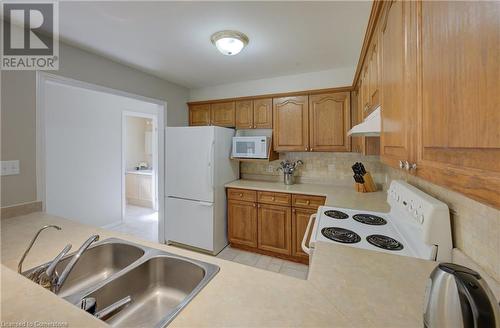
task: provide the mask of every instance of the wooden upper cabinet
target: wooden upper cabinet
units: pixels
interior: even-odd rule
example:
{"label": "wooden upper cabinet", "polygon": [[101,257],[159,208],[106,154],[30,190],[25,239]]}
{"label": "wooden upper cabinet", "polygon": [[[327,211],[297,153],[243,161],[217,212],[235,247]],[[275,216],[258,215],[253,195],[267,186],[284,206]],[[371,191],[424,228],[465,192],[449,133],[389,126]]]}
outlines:
{"label": "wooden upper cabinet", "polygon": [[254,128],[261,129],[273,129],[273,115],[272,98],[265,98],[263,99],[255,99],[253,102]]}
{"label": "wooden upper cabinet", "polygon": [[189,108],[189,125],[192,126],[199,126],[210,125],[210,104],[202,104],[198,105],[190,105]]}
{"label": "wooden upper cabinet", "polygon": [[281,254],[291,255],[291,207],[262,204],[258,204],[258,248],[262,250],[270,251]]}
{"label": "wooden upper cabinet", "polygon": [[235,101],[230,102],[226,102],[214,103],[210,105],[211,117],[211,123],[212,125],[228,127],[235,127]]}
{"label": "wooden upper cabinet", "polygon": [[350,139],[347,135],[350,125],[351,118],[350,113],[350,95],[348,91],[341,93],[334,93],[311,95],[309,98],[309,118],[310,126],[309,130],[310,142],[309,141],[310,151],[350,151]]}
{"label": "wooden upper cabinet", "polygon": [[243,100],[235,102],[236,120],[235,124],[237,129],[250,129],[254,127],[254,117],[253,100]]}
{"label": "wooden upper cabinet", "polygon": [[308,98],[307,96],[297,96],[293,97],[273,98],[273,133],[274,151],[309,151],[309,145]]}
{"label": "wooden upper cabinet", "polygon": [[387,4],[388,8],[382,26],[381,33],[382,82],[381,86],[382,120],[381,147],[380,151],[383,162],[394,167],[399,167],[399,161],[412,161],[411,141],[413,137],[410,123],[415,121],[415,102],[405,101],[411,99],[405,95],[407,91],[405,75],[405,69],[410,69],[410,59],[407,55],[409,50],[407,40],[409,20],[411,2],[401,1],[394,1]]}
{"label": "wooden upper cabinet", "polygon": [[424,1],[418,3],[417,7],[421,6],[421,43],[419,48],[421,57],[422,105],[418,129],[419,138],[417,168],[418,175],[465,194],[475,199],[500,208],[500,58],[500,3],[496,1],[488,2],[438,2]]}
{"label": "wooden upper cabinet", "polygon": [[228,203],[228,238],[230,242],[245,245],[251,247],[257,247],[257,204],[243,201],[229,200]]}
{"label": "wooden upper cabinet", "polygon": [[368,71],[369,71],[368,78],[369,79],[368,84],[368,92],[369,92],[368,96],[369,108],[367,115],[376,108],[380,104],[379,95],[379,55],[377,39],[376,38],[378,36],[376,33],[374,44],[372,45],[371,50],[369,54]]}

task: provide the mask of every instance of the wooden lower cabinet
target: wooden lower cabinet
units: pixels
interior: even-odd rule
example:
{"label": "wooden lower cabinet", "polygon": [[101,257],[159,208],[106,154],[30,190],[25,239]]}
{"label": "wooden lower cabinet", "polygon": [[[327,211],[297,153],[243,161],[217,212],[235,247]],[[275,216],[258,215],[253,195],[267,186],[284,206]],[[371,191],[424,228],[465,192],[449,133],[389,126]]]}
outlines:
{"label": "wooden lower cabinet", "polygon": [[242,201],[228,200],[228,238],[231,243],[240,244],[251,247],[257,247],[257,208],[256,203],[246,202]]}
{"label": "wooden lower cabinet", "polygon": [[[301,242],[306,231],[310,216],[316,212],[319,206],[324,205],[325,197],[321,196],[291,194],[262,191],[228,188],[227,192],[228,198],[228,239],[232,246],[254,252],[308,264],[309,256],[301,250]],[[268,197],[262,197],[262,195],[280,195],[279,199],[289,199],[285,204],[276,201],[276,197],[272,203]]]}
{"label": "wooden lower cabinet", "polygon": [[291,254],[291,208],[286,206],[282,206],[263,204],[258,204],[258,248],[262,250],[289,255]]}
{"label": "wooden lower cabinet", "polygon": [[311,215],[316,213],[316,210],[299,208],[293,208],[291,217],[292,219],[292,251],[291,255],[297,257],[307,259],[310,257],[302,249],[301,242],[302,244],[303,237],[306,232],[307,226]]}

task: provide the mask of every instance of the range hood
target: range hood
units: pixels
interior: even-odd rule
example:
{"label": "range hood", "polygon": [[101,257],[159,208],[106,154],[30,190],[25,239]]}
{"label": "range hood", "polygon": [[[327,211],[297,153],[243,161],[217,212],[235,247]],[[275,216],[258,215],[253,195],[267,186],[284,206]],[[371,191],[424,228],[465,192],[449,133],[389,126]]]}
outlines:
{"label": "range hood", "polygon": [[353,136],[380,136],[381,130],[381,108],[379,105],[373,112],[364,119],[364,121],[357,125],[353,126],[351,130],[348,133],[348,135]]}

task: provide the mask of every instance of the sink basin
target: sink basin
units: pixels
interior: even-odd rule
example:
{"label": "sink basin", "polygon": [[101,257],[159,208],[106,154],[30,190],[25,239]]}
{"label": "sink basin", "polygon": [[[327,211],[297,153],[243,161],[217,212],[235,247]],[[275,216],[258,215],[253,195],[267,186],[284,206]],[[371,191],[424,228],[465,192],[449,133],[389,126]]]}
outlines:
{"label": "sink basin", "polygon": [[[144,250],[138,247],[129,244],[114,242],[106,242],[98,244],[84,252],[58,293],[59,296],[65,297],[95,285],[130,265],[144,255]],[[71,259],[72,253],[62,260],[56,267],[56,272],[59,276]],[[28,275],[31,270],[23,274]]]}
{"label": "sink basin", "polygon": [[[80,308],[84,299],[95,299],[95,310],[87,310],[100,319],[113,326],[120,327],[165,327],[200,291],[219,272],[219,266],[180,256],[115,238],[110,238],[96,244],[84,252],[59,291],[58,296]],[[56,273],[60,275],[74,254],[69,254],[56,266]],[[32,271],[50,265],[47,263],[22,273],[27,277]]]}
{"label": "sink basin", "polygon": [[161,327],[166,325],[187,303],[201,287],[209,272],[201,266],[184,258],[163,255],[159,255],[149,259],[136,267],[85,296],[95,298],[97,312],[130,295],[132,301],[126,306],[105,321],[112,326],[131,327]]}

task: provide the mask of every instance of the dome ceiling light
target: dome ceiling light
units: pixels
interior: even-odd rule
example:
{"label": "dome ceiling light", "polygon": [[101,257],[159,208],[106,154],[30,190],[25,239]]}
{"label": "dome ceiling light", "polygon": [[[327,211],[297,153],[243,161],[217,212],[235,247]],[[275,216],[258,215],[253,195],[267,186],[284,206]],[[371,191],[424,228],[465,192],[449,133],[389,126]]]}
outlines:
{"label": "dome ceiling light", "polygon": [[225,55],[232,56],[237,54],[250,42],[247,36],[241,32],[229,30],[224,30],[214,33],[211,37],[211,41],[221,53]]}

